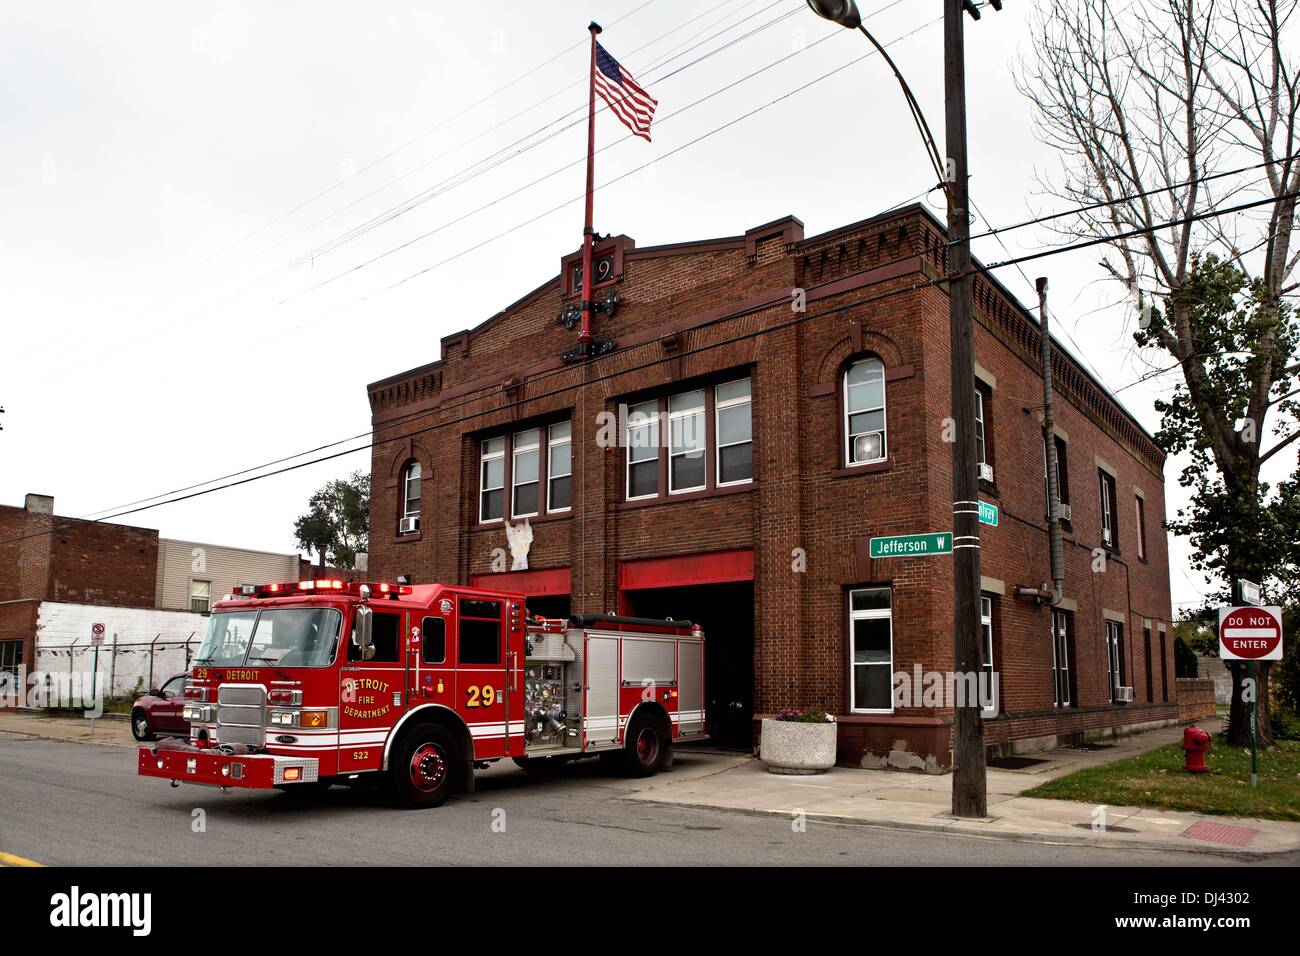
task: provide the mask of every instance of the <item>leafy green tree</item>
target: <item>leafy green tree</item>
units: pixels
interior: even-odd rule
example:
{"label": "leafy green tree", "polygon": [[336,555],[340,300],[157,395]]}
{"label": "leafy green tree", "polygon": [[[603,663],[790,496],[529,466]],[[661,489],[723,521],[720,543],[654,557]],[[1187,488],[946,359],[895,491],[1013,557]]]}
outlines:
{"label": "leafy green tree", "polygon": [[347,478],[330,481],[311,496],[307,512],[295,520],[295,531],[298,547],[317,555],[320,568],[329,565],[349,569],[355,568],[357,554],[368,550],[370,475],[359,470]]}
{"label": "leafy green tree", "polygon": [[[1126,291],[1136,307],[1137,340],[1153,376],[1176,371],[1182,378],[1171,401],[1160,402],[1162,446],[1191,460],[1178,479],[1192,498],[1168,528],[1190,539],[1196,567],[1220,580],[1224,602],[1240,578],[1260,582],[1275,604],[1295,602],[1300,479],[1297,463],[1297,332],[1292,307],[1298,289],[1297,206],[1300,195],[1300,1],[1288,0],[1227,3],[1210,0],[1043,0],[1034,6],[1035,57],[1021,74],[1020,85],[1033,107],[1040,134],[1061,152],[1061,170],[1041,180],[1046,192],[1080,211],[1051,226],[1072,241],[1083,235],[1106,243],[1100,268]],[[1250,742],[1249,707],[1244,698],[1245,665],[1233,665],[1234,689],[1227,737],[1234,746]],[[1261,663],[1257,731],[1262,742],[1269,742],[1268,666]],[[1272,489],[1260,477],[1269,463],[1287,477]],[[1223,209],[1250,202],[1252,206],[1224,216]]]}
{"label": "leafy green tree", "polygon": [[[1193,546],[1191,566],[1225,583],[1219,602],[1230,603],[1232,584],[1241,579],[1264,583],[1271,600],[1289,604],[1296,599],[1297,505],[1292,487],[1300,478],[1300,470],[1277,491],[1261,479],[1261,465],[1293,440],[1295,433],[1297,366],[1293,365],[1300,337],[1289,303],[1271,295],[1264,280],[1252,277],[1234,263],[1210,254],[1192,257],[1189,272],[1177,290],[1164,297],[1164,310],[1153,309],[1147,322],[1133,334],[1140,347],[1161,347],[1172,334],[1170,324],[1177,320],[1195,356],[1188,362],[1195,370],[1175,386],[1171,399],[1155,401],[1163,420],[1155,439],[1166,451],[1191,457],[1177,479],[1190,492],[1189,504],[1166,523],[1170,531],[1188,537]],[[1249,671],[1245,662],[1230,662],[1235,685],[1227,735],[1234,744],[1249,743],[1249,707],[1241,686]],[[1261,746],[1272,744],[1268,684],[1272,662],[1258,663],[1257,734]],[[1272,449],[1260,453],[1268,437],[1259,431],[1271,409],[1277,412]]]}

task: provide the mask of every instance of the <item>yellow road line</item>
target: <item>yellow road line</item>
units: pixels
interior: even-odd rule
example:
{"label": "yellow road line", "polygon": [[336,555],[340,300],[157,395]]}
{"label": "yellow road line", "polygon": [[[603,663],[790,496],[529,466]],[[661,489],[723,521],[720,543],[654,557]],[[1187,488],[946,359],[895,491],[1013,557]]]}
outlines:
{"label": "yellow road line", "polygon": [[45,865],[38,862],[18,856],[0,851],[0,866],[29,867],[42,867]]}

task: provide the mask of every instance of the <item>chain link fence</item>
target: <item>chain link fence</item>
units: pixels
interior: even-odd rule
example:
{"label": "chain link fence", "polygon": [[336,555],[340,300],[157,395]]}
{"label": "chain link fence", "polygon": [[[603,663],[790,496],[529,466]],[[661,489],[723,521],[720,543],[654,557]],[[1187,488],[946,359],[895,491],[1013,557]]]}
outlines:
{"label": "chain link fence", "polygon": [[131,699],[161,685],[176,674],[188,670],[203,636],[196,631],[184,639],[157,634],[150,640],[111,640],[97,646],[87,643],[50,647],[38,646],[34,670],[51,675],[67,674],[88,675],[93,673],[97,692],[105,699]]}

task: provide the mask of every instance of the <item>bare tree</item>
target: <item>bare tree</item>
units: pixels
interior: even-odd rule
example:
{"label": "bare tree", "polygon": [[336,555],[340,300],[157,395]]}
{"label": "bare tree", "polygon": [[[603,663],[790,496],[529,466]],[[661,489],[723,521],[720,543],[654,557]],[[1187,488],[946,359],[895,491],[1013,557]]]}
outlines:
{"label": "bare tree", "polygon": [[[1041,179],[1047,193],[1083,210],[1054,226],[1073,237],[1110,237],[1100,267],[1131,293],[1139,316],[1134,336],[1154,372],[1182,370],[1172,400],[1156,402],[1164,418],[1157,438],[1170,453],[1191,453],[1179,482],[1192,490],[1192,503],[1168,527],[1192,538],[1196,566],[1231,584],[1242,578],[1288,587],[1275,571],[1295,561],[1294,499],[1300,470],[1278,490],[1261,481],[1261,468],[1300,438],[1297,416],[1297,332],[1292,308],[1300,253],[1294,252],[1296,204],[1300,188],[1300,44],[1295,17],[1298,0],[1042,0],[1034,17],[1035,58],[1018,76],[1021,89],[1033,104],[1039,135],[1062,153],[1062,172]],[[1249,742],[1248,709],[1242,705],[1244,668],[1233,667],[1235,691],[1228,731],[1233,743]],[[1267,664],[1262,665],[1258,732],[1268,743]]]}

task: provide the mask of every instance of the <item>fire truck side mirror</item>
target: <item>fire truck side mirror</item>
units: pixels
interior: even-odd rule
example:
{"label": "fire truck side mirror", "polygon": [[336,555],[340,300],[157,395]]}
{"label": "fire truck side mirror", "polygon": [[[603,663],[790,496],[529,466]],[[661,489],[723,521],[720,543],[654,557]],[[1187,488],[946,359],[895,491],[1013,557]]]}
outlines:
{"label": "fire truck side mirror", "polygon": [[360,650],[360,656],[363,661],[370,658],[369,650],[372,646],[372,635],[373,613],[369,607],[362,605],[356,608],[354,615],[354,623],[352,636],[353,642]]}

